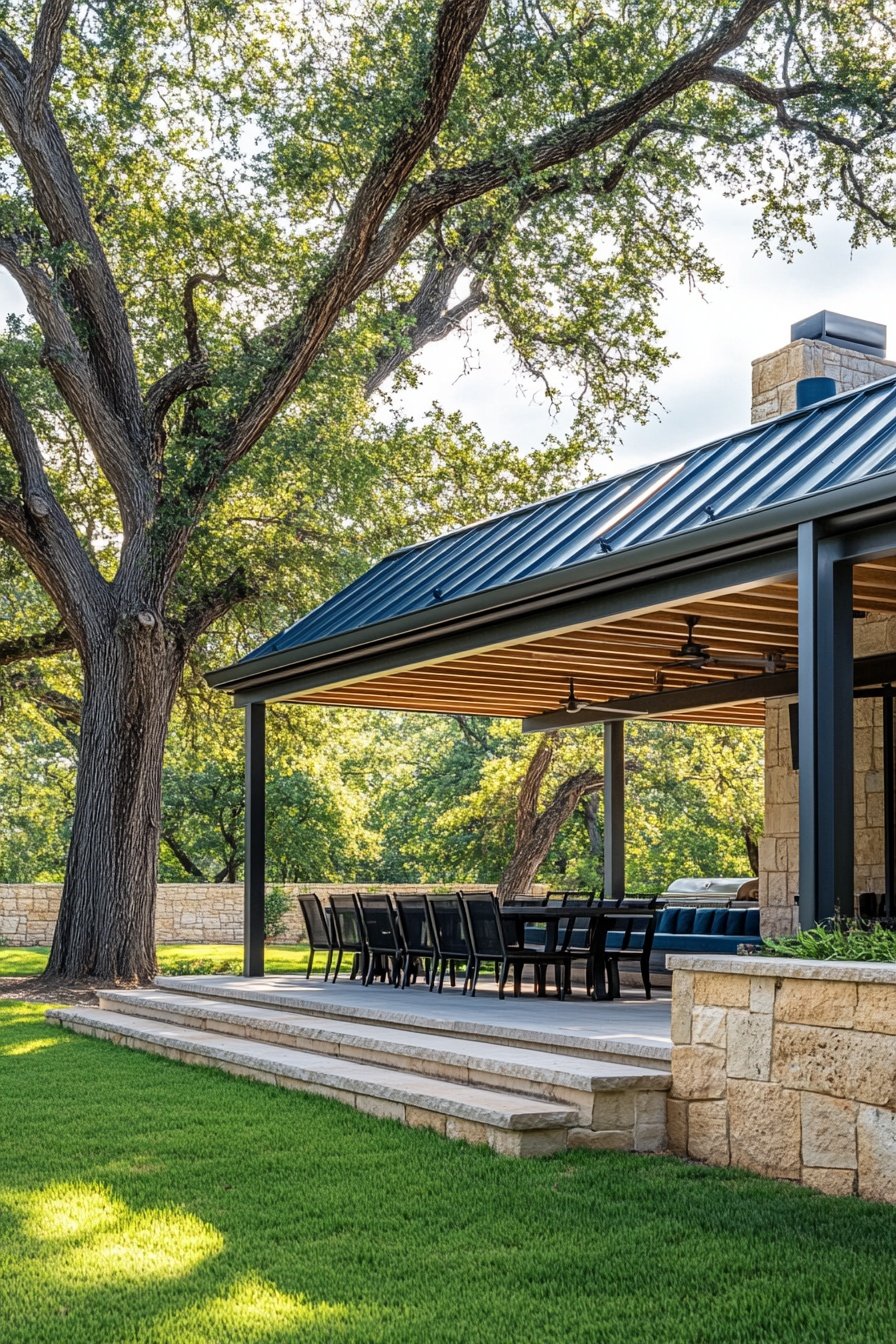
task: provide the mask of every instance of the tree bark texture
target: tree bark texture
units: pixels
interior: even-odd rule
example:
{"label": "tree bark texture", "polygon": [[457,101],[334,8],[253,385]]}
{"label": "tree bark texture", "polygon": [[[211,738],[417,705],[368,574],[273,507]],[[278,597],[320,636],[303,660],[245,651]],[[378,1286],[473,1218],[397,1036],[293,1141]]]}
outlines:
{"label": "tree bark texture", "polygon": [[517,809],[516,840],[513,854],[498,884],[497,895],[500,902],[519,893],[528,893],[538,871],[562,826],[569,819],[582,797],[602,787],[603,777],[594,770],[587,770],[564,781],[559,787],[550,803],[539,813],[539,805],[542,786],[553,759],[555,743],[554,736],[550,733],[541,740],[529,765],[521,787]]}
{"label": "tree bark texture", "polygon": [[79,763],[71,842],[59,914],[47,974],[74,980],[90,978],[119,983],[149,982],[156,970],[154,926],[161,811],[162,761],[167,728],[182,669],[180,657],[168,645],[158,623],[149,630],[135,621],[120,626],[86,656]]}

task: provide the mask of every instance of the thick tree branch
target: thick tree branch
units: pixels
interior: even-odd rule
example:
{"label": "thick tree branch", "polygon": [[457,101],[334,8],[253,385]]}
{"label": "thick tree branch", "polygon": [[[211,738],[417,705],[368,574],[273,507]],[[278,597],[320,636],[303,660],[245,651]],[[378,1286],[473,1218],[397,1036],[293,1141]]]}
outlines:
{"label": "thick tree branch", "polygon": [[0,534],[16,548],[53,598],[74,635],[82,636],[103,605],[106,585],[85,552],[71,522],[59,504],[48,480],[36,435],[9,380],[0,371],[0,429],[8,442],[18,469],[24,505],[8,500],[0,511]]}
{"label": "thick tree branch", "polygon": [[59,623],[49,629],[6,640],[0,642],[0,667],[6,666],[36,658],[41,658],[72,650],[74,646],[71,636],[63,624]]}
{"label": "thick tree branch", "polygon": [[213,587],[198,596],[185,610],[178,624],[181,641],[185,650],[189,650],[204,631],[233,608],[249,598],[257,595],[257,590],[250,582],[244,569],[239,568],[228,575]]}
{"label": "thick tree branch", "polygon": [[437,19],[418,112],[381,147],[348,212],[339,246],[326,276],[310,298],[303,313],[280,352],[259,393],[251,399],[220,446],[217,477],[238,461],[252,447],[298,386],[345,305],[363,291],[358,279],[377,231],[390,207],[436,136],[449,107],[467,55],[484,21],[490,0],[443,0]]}
{"label": "thick tree branch", "polygon": [[46,228],[53,248],[80,249],[84,260],[75,255],[66,277],[66,290],[86,332],[87,355],[106,404],[127,428],[136,467],[149,450],[135,358],[123,300],[95,229],[74,164],[49,102],[49,90],[58,59],[58,44],[65,19],[60,0],[45,0],[35,40],[33,67],[9,35],[0,31],[0,122],[30,182],[35,207]]}
{"label": "thick tree branch", "polygon": [[607,107],[601,108],[521,145],[509,147],[493,157],[450,170],[437,171],[413,187],[381,231],[359,278],[359,292],[385,273],[422,229],[446,210],[507,185],[522,174],[541,173],[578,158],[611,141],[684,90],[703,80],[718,60],[740,45],[761,18],[781,0],[744,0],[736,12],[720,22],[710,34],[635,93]]}
{"label": "thick tree branch", "polygon": [[19,284],[44,337],[42,357],[58,389],[83,430],[119,502],[126,531],[134,531],[147,516],[146,477],[134,473],[133,450],[127,427],[105,400],[71,322],[47,273],[37,264],[26,265],[19,259],[17,239],[0,238],[0,264]]}
{"label": "thick tree branch", "polygon": [[25,113],[34,124],[40,124],[49,105],[49,97],[53,79],[61,59],[62,35],[71,10],[70,0],[45,0],[38,19],[34,43],[32,48],[30,69],[25,85]]}

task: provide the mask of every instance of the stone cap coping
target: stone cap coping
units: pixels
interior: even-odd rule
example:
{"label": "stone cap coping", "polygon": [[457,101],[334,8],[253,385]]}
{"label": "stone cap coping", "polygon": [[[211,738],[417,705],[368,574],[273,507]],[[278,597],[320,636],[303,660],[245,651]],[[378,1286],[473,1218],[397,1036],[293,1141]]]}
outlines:
{"label": "stone cap coping", "polygon": [[896,984],[896,963],[830,961],[794,958],[727,955],[708,955],[676,953],[667,956],[667,967],[671,970],[828,981],[848,981],[881,984]]}

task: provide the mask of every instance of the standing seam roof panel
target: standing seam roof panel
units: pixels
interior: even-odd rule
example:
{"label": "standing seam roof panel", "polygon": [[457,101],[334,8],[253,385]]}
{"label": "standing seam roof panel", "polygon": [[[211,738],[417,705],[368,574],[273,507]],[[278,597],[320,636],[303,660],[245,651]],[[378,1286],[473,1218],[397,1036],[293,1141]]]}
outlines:
{"label": "standing seam roof panel", "polygon": [[714,520],[733,518],[896,469],[896,376],[762,424],[687,453],[567,493],[394,552],[323,604],[248,655],[243,661],[292,648],[417,611],[427,612],[445,603],[596,558],[602,539],[615,552],[704,527]]}

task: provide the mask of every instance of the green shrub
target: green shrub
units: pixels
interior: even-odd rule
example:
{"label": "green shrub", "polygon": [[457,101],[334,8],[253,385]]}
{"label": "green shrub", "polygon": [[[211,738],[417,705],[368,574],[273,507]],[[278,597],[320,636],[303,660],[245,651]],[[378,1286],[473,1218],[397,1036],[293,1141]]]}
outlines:
{"label": "green shrub", "polygon": [[765,938],[755,954],[761,956],[772,956],[833,961],[896,962],[896,929],[889,929],[878,926],[866,927],[854,921],[843,921],[831,929],[819,925],[790,936],[778,938]]}
{"label": "green shrub", "polygon": [[163,974],[171,976],[205,975],[220,974],[238,974],[242,972],[243,964],[241,959],[181,958],[173,961],[163,963],[161,967]]}
{"label": "green shrub", "polygon": [[280,886],[273,886],[266,892],[264,914],[264,939],[268,942],[284,935],[286,931],[285,915],[291,906],[292,900]]}

